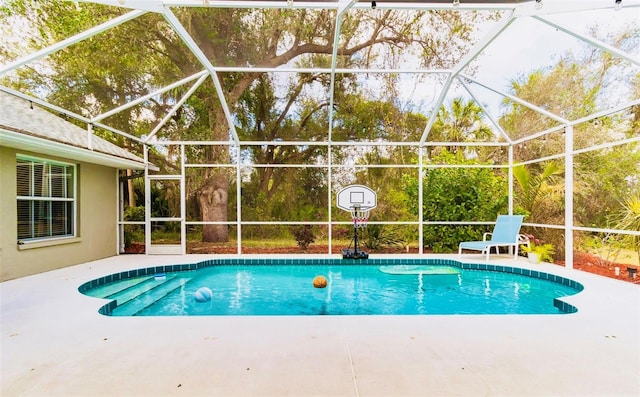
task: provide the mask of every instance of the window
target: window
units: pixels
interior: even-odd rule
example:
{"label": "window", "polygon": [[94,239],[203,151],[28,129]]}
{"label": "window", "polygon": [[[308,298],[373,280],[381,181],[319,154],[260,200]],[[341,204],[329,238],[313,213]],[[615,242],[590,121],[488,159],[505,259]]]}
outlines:
{"label": "window", "polygon": [[75,236],[75,212],[76,208],[75,179],[76,169],[75,165],[27,157],[18,156],[17,161],[17,237],[19,241]]}

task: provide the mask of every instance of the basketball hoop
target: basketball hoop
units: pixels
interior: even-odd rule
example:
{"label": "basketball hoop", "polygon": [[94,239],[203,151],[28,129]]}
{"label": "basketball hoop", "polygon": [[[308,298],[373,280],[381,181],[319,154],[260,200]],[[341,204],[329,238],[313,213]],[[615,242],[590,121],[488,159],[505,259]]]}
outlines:
{"label": "basketball hoop", "polygon": [[375,208],[377,204],[377,194],[371,189],[362,185],[350,185],[339,191],[337,195],[337,207],[343,210],[350,212],[354,227],[353,240],[353,249],[348,248],[342,250],[343,254],[343,259],[368,259],[368,253],[360,250],[358,246],[358,230],[367,226],[371,209]]}
{"label": "basketball hoop", "polygon": [[356,205],[350,210],[353,223],[355,228],[361,228],[366,227],[368,222],[370,213],[370,209],[364,209],[357,205]]}

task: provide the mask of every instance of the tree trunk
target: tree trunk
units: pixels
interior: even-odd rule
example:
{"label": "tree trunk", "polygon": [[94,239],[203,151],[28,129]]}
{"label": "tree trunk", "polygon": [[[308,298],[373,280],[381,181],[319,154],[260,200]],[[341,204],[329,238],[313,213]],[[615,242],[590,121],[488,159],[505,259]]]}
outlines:
{"label": "tree trunk", "polygon": [[[203,222],[226,222],[228,218],[227,211],[229,183],[230,174],[226,168],[210,168],[205,174],[199,189],[198,200]],[[209,124],[212,140],[225,140],[229,138],[229,130],[225,115],[223,111],[212,97],[207,97],[208,104]],[[228,242],[228,225],[203,225],[202,242]],[[229,150],[227,146],[214,146],[205,147],[205,163],[210,164],[228,164],[230,160]]]}
{"label": "tree trunk", "polygon": [[133,178],[131,178],[133,174],[133,170],[129,169],[126,171],[127,175],[128,199],[129,207],[136,207],[135,192]]}
{"label": "tree trunk", "polygon": [[[205,181],[199,195],[199,202],[202,213],[203,222],[226,222],[228,219],[227,215],[228,193],[229,185],[228,178],[224,173],[218,171],[209,176]],[[203,242],[228,242],[228,225],[203,225]]]}

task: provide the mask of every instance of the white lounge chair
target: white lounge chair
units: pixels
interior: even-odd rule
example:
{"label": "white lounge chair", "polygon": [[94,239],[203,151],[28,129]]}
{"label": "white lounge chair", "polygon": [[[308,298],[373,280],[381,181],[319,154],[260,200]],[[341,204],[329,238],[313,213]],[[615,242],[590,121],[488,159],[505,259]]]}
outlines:
{"label": "white lounge chair", "polygon": [[463,249],[469,250],[480,251],[486,255],[486,260],[489,260],[491,249],[495,247],[496,254],[499,254],[499,247],[507,247],[511,248],[515,251],[514,258],[517,258],[519,244],[529,245],[529,241],[527,237],[519,234],[524,215],[499,215],[497,219],[496,223],[492,232],[484,233],[482,241],[474,241],[460,242],[458,256],[461,257]]}

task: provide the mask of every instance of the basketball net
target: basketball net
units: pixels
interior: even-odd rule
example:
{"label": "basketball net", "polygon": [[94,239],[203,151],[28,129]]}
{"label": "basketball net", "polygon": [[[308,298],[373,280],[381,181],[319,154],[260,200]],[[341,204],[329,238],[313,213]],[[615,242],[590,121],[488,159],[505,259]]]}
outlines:
{"label": "basketball net", "polygon": [[351,215],[355,228],[361,228],[366,227],[369,219],[370,209],[363,209],[359,206],[351,207]]}

